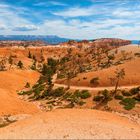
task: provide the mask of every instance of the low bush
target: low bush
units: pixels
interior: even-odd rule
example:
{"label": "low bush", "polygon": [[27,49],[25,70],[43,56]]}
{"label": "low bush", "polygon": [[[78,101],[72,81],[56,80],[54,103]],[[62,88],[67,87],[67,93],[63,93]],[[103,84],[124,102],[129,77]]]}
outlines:
{"label": "low bush", "polygon": [[99,102],[102,101],[102,103],[109,103],[107,102],[112,100],[112,99],[111,95],[109,91],[105,89],[106,90],[100,91],[99,90],[98,95],[93,98],[93,101]]}
{"label": "low bush", "polygon": [[74,94],[72,94],[68,99],[67,97],[67,101],[69,101],[74,104],[75,102],[77,104],[79,102],[79,98]]}
{"label": "low bush", "polygon": [[60,87],[54,90],[53,91],[53,96],[58,97],[59,97],[65,94],[65,91],[63,87]]}
{"label": "low bush", "polygon": [[132,96],[131,92],[123,90],[122,93],[123,96]]}
{"label": "low bush", "polygon": [[93,101],[100,102],[103,98],[103,96],[100,96],[98,95],[93,97]]}
{"label": "low bush", "polygon": [[28,81],[25,86],[25,88],[30,88],[30,83]]}
{"label": "low bush", "polygon": [[106,89],[101,92],[101,93],[104,97],[104,102],[107,102],[112,100],[112,98],[109,91]]}
{"label": "low bush", "polygon": [[90,84],[97,85],[99,85],[99,78],[98,77],[94,77],[96,78],[92,78],[90,81]]}
{"label": "low bush", "polygon": [[135,99],[131,98],[124,98],[120,103],[120,104],[124,105],[124,109],[129,110],[133,109],[134,108],[136,103]]}
{"label": "low bush", "polygon": [[86,99],[92,96],[91,95],[89,92],[90,91],[85,90],[79,91],[80,90],[76,90],[74,93],[74,95],[81,98],[82,99]]}
{"label": "low bush", "polygon": [[82,90],[80,95],[81,99],[86,99],[90,97],[91,97],[91,95],[88,90]]}
{"label": "low bush", "polygon": [[115,95],[115,97],[114,98],[118,100],[123,100],[123,96],[121,95]]}
{"label": "low bush", "polygon": [[133,97],[135,100],[140,101],[140,94],[138,94],[134,97]]}
{"label": "low bush", "polygon": [[140,90],[138,86],[137,88],[132,88],[130,91],[131,94],[134,95],[138,93],[139,93]]}
{"label": "low bush", "polygon": [[87,102],[85,102],[81,100],[78,102],[78,105],[82,106]]}
{"label": "low bush", "polygon": [[46,89],[45,89],[42,94],[43,97],[49,97],[53,96],[53,94],[50,90]]}
{"label": "low bush", "polygon": [[17,65],[21,70],[23,68],[23,64],[20,60]]}
{"label": "low bush", "polygon": [[63,95],[63,99],[67,99],[73,94],[71,92],[67,92]]}
{"label": "low bush", "polygon": [[31,90],[27,91],[21,91],[16,94],[20,95],[30,95],[34,92]]}

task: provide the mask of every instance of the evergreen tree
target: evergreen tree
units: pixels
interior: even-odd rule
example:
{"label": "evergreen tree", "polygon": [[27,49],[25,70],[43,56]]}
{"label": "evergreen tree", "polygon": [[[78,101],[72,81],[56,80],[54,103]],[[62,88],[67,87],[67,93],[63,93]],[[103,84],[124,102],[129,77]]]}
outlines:
{"label": "evergreen tree", "polygon": [[20,60],[17,65],[21,70],[23,68],[23,64]]}
{"label": "evergreen tree", "polygon": [[28,58],[32,58],[31,52],[29,50],[28,57]]}

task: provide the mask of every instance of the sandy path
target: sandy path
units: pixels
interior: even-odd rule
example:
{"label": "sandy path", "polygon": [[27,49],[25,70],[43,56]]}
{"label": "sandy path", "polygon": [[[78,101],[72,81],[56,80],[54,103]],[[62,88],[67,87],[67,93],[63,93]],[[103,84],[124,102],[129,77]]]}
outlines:
{"label": "sandy path", "polygon": [[111,113],[94,110],[70,109],[64,109],[62,110],[57,110],[50,112],[42,113],[26,119],[21,121],[19,121],[4,128],[0,128],[0,139],[9,139],[7,138],[14,139],[43,139],[41,138],[50,139],[102,139],[139,139],[140,137],[140,126],[137,124],[131,121],[126,118],[118,116],[115,114],[111,114]]}
{"label": "sandy path", "polygon": [[[105,90],[103,89],[113,90],[114,88],[114,86],[110,87],[93,87],[95,88],[90,87],[78,86],[70,86],[70,89],[77,90],[83,90],[96,91]],[[130,89],[135,87],[139,87],[137,86],[122,86],[117,89]],[[63,84],[56,84],[55,82],[54,87],[58,88],[56,87],[62,87],[67,88],[67,85]]]}

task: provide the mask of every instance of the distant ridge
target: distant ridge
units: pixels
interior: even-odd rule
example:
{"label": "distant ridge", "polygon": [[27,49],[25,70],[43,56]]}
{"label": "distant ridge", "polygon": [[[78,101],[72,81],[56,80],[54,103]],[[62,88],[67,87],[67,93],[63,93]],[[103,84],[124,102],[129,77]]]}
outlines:
{"label": "distant ridge", "polygon": [[6,40],[15,41],[31,41],[40,40],[49,44],[59,44],[60,43],[69,41],[71,39],[63,38],[59,37],[55,35],[45,35],[47,36],[39,35],[0,35],[0,40],[3,40],[8,41]]}

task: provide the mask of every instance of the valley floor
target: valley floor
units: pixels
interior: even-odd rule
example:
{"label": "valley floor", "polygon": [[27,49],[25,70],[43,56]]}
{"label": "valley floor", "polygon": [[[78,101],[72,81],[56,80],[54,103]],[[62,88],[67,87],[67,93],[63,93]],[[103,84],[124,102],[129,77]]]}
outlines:
{"label": "valley floor", "polygon": [[[140,106],[136,106],[136,108],[131,111],[127,111],[128,114],[121,115],[118,113],[112,112],[108,112],[91,109],[88,108],[93,108],[93,99],[92,97],[86,100],[87,104],[84,108],[64,109],[56,109],[47,112],[43,112],[38,105],[36,101],[34,102],[29,102],[20,98],[20,97],[17,93],[18,90],[22,90],[27,82],[34,86],[40,75],[38,72],[31,70],[23,69],[25,70],[14,69],[16,70],[11,70],[0,72],[0,124],[4,115],[11,115],[11,117],[17,117],[17,121],[8,125],[5,127],[0,127],[0,139],[55,139],[140,139],[140,121],[136,121],[132,119],[129,115],[134,113],[138,115],[138,119],[140,119]],[[72,83],[71,90],[76,90],[78,89],[83,90],[85,89],[90,91],[93,96],[97,91],[106,89],[111,90],[115,88],[109,85],[109,79],[107,83],[107,80],[103,77],[107,77],[106,73],[107,74],[113,73],[115,68],[115,67],[103,70],[103,74],[98,71],[97,75],[101,75],[102,81],[103,81],[99,87],[93,88],[89,85],[90,78],[95,76],[96,72],[89,73],[78,75],[79,77],[72,79]],[[124,80],[125,84],[122,84],[121,89],[129,89],[136,86],[140,84],[139,66],[140,62],[140,57],[133,60],[119,67],[125,67],[127,74],[126,80]],[[119,112],[125,109],[118,107],[116,102],[112,101],[109,105]],[[62,82],[58,82],[53,85],[56,87],[66,87],[66,83],[61,81]],[[86,75],[87,76],[86,80],[81,79]],[[81,78],[80,84],[76,81]],[[28,59],[24,59],[25,62],[28,61],[31,63]],[[120,49],[125,49],[124,47]],[[139,48],[135,48],[139,50]]]}

